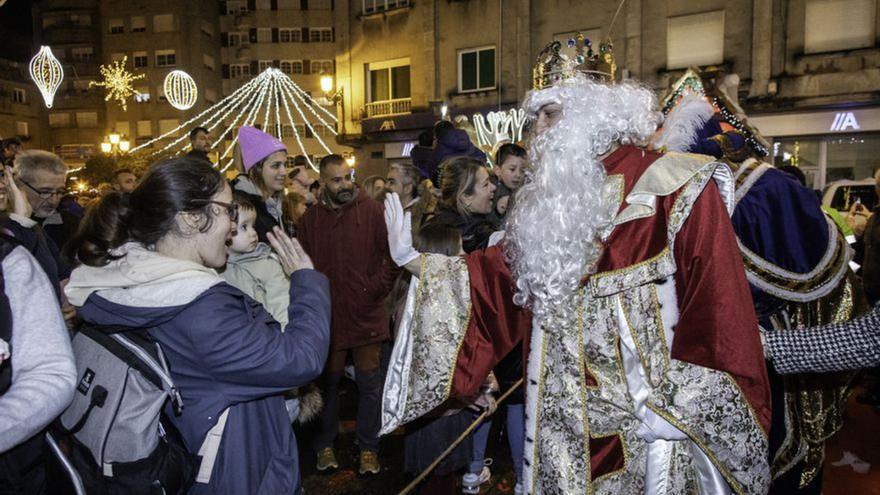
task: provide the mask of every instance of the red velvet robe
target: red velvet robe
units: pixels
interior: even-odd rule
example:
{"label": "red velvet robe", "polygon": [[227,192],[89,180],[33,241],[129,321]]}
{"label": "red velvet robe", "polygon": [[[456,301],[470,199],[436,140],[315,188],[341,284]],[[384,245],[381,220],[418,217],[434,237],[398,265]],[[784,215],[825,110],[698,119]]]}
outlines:
{"label": "red velvet robe", "polygon": [[[769,387],[756,318],[730,218],[715,183],[710,181],[698,199],[690,215],[677,235],[673,253],[677,268],[675,278],[679,308],[679,319],[671,346],[671,358],[729,373],[743,391],[765,432],[769,431],[770,415]],[[515,287],[499,246],[465,256],[470,279],[472,311],[466,334],[456,362],[451,394],[455,396],[467,396],[475,394],[491,369],[522,340],[528,345],[531,328],[531,313],[512,302]],[[658,198],[656,215],[631,221],[618,226],[608,238],[598,264],[597,274],[630,266],[655,256],[666,247],[667,219],[678,193]],[[622,146],[604,160],[608,176],[623,174],[625,198],[643,173],[661,155],[630,146]],[[624,458],[616,437],[590,438],[592,479],[623,467]]]}

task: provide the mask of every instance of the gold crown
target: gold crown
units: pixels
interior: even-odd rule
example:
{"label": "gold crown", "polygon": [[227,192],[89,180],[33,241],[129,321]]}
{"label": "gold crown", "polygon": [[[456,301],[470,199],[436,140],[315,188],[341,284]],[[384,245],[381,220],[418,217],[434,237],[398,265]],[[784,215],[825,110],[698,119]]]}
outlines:
{"label": "gold crown", "polygon": [[540,52],[533,73],[533,89],[543,89],[554,86],[565,80],[572,78],[577,74],[582,74],[592,78],[608,82],[613,82],[616,71],[616,65],[613,53],[613,46],[610,39],[599,44],[598,51],[594,51],[591,41],[578,32],[575,37],[569,39],[564,47],[561,41],[553,41]]}

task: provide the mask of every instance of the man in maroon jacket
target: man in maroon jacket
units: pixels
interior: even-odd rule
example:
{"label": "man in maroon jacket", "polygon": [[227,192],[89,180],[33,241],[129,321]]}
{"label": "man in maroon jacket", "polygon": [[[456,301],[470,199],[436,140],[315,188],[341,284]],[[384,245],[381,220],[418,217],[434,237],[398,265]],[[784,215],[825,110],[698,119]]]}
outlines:
{"label": "man in maroon jacket", "polygon": [[390,257],[382,205],[358,190],[353,180],[354,171],[341,156],[333,154],[322,159],[319,166],[322,194],[319,203],[304,215],[298,228],[298,239],[315,264],[315,268],[329,277],[332,303],[331,349],[321,381],[324,398],[324,408],[320,415],[319,426],[313,445],[318,455],[317,470],[322,471],[339,466],[332,447],[338,430],[338,389],[347,357],[351,352],[359,395],[357,419],[357,440],[361,448],[359,473],[378,473],[380,468],[378,460],[378,438],[382,385],[379,367],[381,342],[389,337],[389,323],[383,301],[390,291],[398,271]]}

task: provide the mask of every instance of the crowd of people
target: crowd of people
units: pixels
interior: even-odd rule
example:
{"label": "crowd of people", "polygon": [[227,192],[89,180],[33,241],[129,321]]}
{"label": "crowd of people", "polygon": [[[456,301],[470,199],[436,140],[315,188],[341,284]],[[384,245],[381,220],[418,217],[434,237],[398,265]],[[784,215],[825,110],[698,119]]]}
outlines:
{"label": "crowd of people", "polygon": [[285,143],[255,127],[237,129],[239,176],[227,182],[211,162],[212,133],[201,126],[191,130],[189,154],[152,164],[142,178],[126,168],[115,171],[111,188],[84,206],[69,198],[65,161],[44,150],[24,150],[18,139],[3,140],[0,188],[0,285],[0,493],[132,492],[197,493],[301,493],[299,450],[293,425],[314,422],[311,444],[319,473],[338,468],[340,385],[347,375],[356,385],[358,472],[365,477],[381,472],[381,434],[405,428],[404,471],[415,476],[429,468],[421,493],[478,493],[491,476],[486,450],[492,420],[485,420],[436,466],[435,460],[476,420],[496,412],[495,398],[504,391],[505,430],[516,478],[515,494],[534,493],[819,493],[822,485],[812,453],[823,446],[785,419],[795,409],[808,421],[844,404],[845,394],[832,386],[808,394],[782,374],[852,370],[880,364],[880,314],[862,303],[861,285],[877,287],[877,215],[867,222],[864,282],[850,269],[851,250],[839,225],[825,216],[815,195],[787,173],[763,162],[743,133],[723,128],[707,101],[682,100],[699,111],[660,116],[654,93],[633,82],[609,84],[565,65],[557,49],[543,52],[535,88],[523,104],[532,121],[528,143],[499,143],[490,160],[457,125],[443,119],[421,135],[408,163],[393,163],[383,176],[363,178],[338,154],[321,158],[316,181],[304,156],[289,158]]}

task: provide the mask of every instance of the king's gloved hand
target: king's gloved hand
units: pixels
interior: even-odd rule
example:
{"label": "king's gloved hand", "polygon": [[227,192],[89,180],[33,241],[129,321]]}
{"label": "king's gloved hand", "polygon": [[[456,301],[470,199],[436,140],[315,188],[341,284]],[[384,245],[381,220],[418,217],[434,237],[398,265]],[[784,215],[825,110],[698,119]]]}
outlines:
{"label": "king's gloved hand", "polygon": [[390,254],[393,260],[398,266],[403,267],[420,256],[419,252],[414,249],[413,245],[411,229],[411,213],[404,213],[402,205],[396,193],[390,193],[386,195],[384,206],[385,204],[384,216],[387,229]]}

